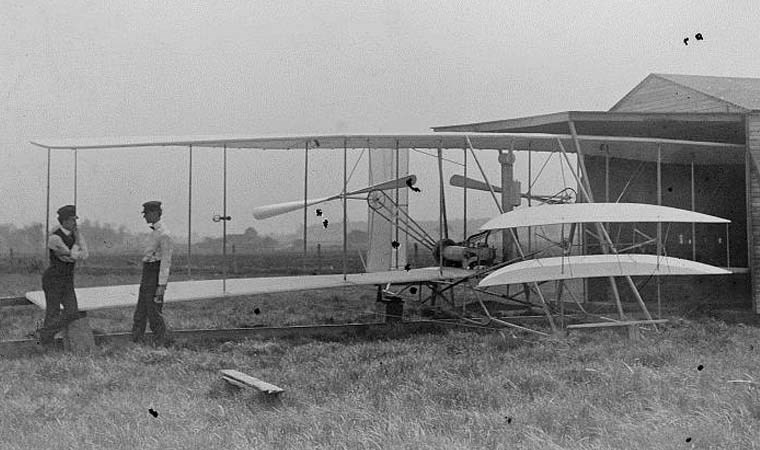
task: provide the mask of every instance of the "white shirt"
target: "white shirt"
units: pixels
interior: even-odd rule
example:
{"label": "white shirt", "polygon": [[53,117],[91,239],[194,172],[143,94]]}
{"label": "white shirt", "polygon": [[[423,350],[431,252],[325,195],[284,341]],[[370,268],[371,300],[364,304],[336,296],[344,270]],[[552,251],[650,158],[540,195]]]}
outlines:
{"label": "white shirt", "polygon": [[171,260],[173,249],[173,243],[168,229],[159,221],[151,225],[152,230],[145,243],[145,249],[142,262],[153,262],[160,261],[159,278],[158,285],[167,285],[171,264]]}
{"label": "white shirt", "polygon": [[74,262],[87,259],[89,255],[86,243],[84,238],[80,231],[77,243],[76,241],[70,250],[61,237],[54,233],[59,229],[67,236],[71,236],[72,232],[58,225],[51,233],[48,240],[48,248],[53,251],[57,258],[65,262]]}

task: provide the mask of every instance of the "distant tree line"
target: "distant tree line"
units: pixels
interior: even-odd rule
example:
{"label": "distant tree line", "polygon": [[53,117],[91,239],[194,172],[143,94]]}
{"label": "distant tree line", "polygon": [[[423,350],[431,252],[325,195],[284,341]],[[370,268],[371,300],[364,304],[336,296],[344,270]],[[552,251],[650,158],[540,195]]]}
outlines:
{"label": "distant tree line", "polygon": [[[140,253],[142,249],[142,241],[147,233],[132,233],[123,225],[117,226],[84,219],[79,226],[87,241],[91,253],[106,255]],[[253,227],[249,227],[241,234],[228,234],[226,238],[228,252],[233,251],[240,254],[251,254],[293,249],[300,250],[303,245],[303,237],[301,228],[290,234],[273,237],[260,235]],[[0,224],[0,259],[13,255],[42,255],[44,245],[45,233],[43,224],[35,223],[21,228],[8,224]],[[338,248],[343,246],[343,230],[342,223],[317,224],[309,225],[307,232],[308,244],[312,246],[320,245],[325,249],[333,247]],[[347,244],[349,249],[366,249],[369,241],[365,222],[348,223]],[[222,250],[222,237],[204,237],[199,239],[194,237],[192,248],[193,253],[204,254],[220,254]],[[175,250],[182,254],[186,249],[187,236],[175,235]],[[436,221],[424,221],[420,223],[435,239],[438,235]],[[462,221],[451,221],[449,231],[451,236],[461,235]],[[470,220],[468,224],[468,235],[478,231],[478,227],[485,220]]]}
{"label": "distant tree line", "polygon": [[43,224],[35,223],[22,228],[7,224],[0,224],[0,255],[7,256],[15,254],[28,254],[38,252],[42,250],[45,237]]}
{"label": "distant tree line", "polygon": [[[282,246],[279,241],[269,236],[260,236],[253,227],[248,227],[243,234],[228,234],[226,238],[226,242],[228,249],[235,247],[235,251],[241,253],[256,253],[264,249],[275,249]],[[203,254],[216,254],[221,252],[223,240],[221,237],[217,238],[206,237],[203,240],[192,245],[193,252]]]}
{"label": "distant tree line", "polygon": [[[117,227],[108,223],[93,222],[85,219],[79,225],[81,231],[86,240],[90,252],[94,254],[121,254],[138,253],[142,251],[142,241],[147,233],[131,233],[122,225]],[[45,238],[44,224],[35,223],[21,228],[8,224],[0,224],[0,257],[4,258],[8,257],[26,255],[39,255],[43,253]],[[279,241],[268,236],[260,236],[254,228],[249,227],[243,234],[231,234],[227,236],[227,242],[228,250],[233,244],[240,253],[255,253],[260,249],[274,249],[282,246]],[[193,252],[200,253],[221,253],[221,238],[205,238],[199,242],[192,243]],[[186,237],[175,236],[176,250],[180,252],[185,248]]]}

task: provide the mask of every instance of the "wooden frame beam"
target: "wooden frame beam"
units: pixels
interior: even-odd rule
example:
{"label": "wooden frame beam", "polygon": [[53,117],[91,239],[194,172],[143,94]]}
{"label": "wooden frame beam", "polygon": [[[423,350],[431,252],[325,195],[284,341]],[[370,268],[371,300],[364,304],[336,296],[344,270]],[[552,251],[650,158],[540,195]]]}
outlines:
{"label": "wooden frame beam", "polygon": [[440,132],[454,132],[461,131],[484,132],[535,127],[553,124],[562,124],[570,121],[579,122],[647,122],[668,121],[702,123],[700,122],[725,123],[742,123],[744,114],[738,113],[646,113],[595,111],[566,111],[548,114],[510,119],[433,127],[433,131]]}

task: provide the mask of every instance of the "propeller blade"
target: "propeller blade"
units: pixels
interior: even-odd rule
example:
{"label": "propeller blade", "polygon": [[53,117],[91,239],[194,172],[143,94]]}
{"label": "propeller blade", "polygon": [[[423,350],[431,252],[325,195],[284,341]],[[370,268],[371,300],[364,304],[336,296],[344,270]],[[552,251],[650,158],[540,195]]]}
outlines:
{"label": "propeller blade", "polygon": [[[481,181],[464,177],[460,175],[451,175],[450,184],[455,187],[466,187],[469,189],[480,190],[488,192],[489,190],[488,185]],[[519,193],[520,197],[525,199],[530,198],[537,201],[548,203],[567,203],[569,196],[567,195],[552,196],[546,195],[528,195],[525,193]],[[492,185],[494,193],[501,193],[502,189],[500,186]]]}
{"label": "propeller blade", "polygon": [[[470,189],[489,191],[488,185],[486,183],[459,175],[453,175],[450,180],[450,185],[457,187],[466,187]],[[495,193],[501,193],[501,186],[491,185]]]}
{"label": "propeller blade", "polygon": [[340,197],[340,195],[320,198],[281,203],[268,205],[257,207],[253,209],[253,214],[255,218],[260,220],[295,211],[320,203],[335,199]]}
{"label": "propeller blade", "polygon": [[349,195],[353,195],[358,194],[365,193],[377,190],[385,190],[401,188],[407,187],[416,184],[416,175],[409,175],[397,179],[384,182],[380,183],[355,191],[347,193]]}
{"label": "propeller blade", "polygon": [[[321,203],[343,197],[342,193],[331,196],[319,198],[287,202],[262,206],[253,209],[253,214],[255,218],[260,220],[291,212]],[[380,183],[348,193],[346,197],[354,195],[362,194],[377,190],[384,190],[402,188],[413,185],[416,181],[416,175],[410,175],[393,180]]]}

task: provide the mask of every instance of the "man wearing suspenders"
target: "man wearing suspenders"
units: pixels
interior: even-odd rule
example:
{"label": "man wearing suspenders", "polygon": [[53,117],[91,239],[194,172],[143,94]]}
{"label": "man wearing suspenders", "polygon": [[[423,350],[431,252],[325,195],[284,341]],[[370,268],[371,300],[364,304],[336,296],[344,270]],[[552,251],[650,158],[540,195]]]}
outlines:
{"label": "man wearing suspenders", "polygon": [[64,328],[71,322],[79,318],[78,306],[74,288],[74,270],[76,261],[86,259],[88,255],[87,247],[84,239],[77,227],[77,218],[75,205],[65,205],[57,210],[59,225],[50,234],[48,241],[49,265],[42,277],[42,283],[46,301],[46,311],[43,326],[39,331],[40,344],[51,344],[56,333]]}

